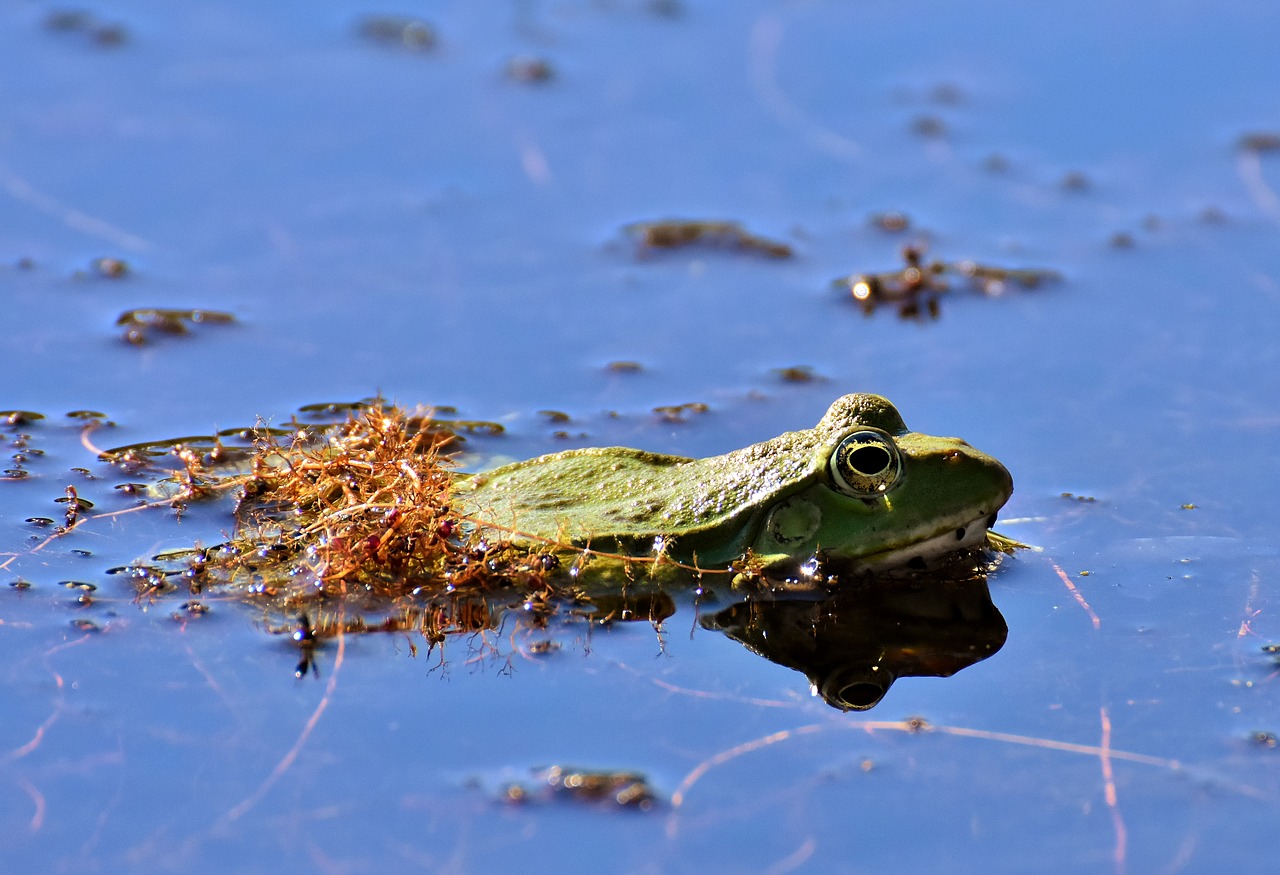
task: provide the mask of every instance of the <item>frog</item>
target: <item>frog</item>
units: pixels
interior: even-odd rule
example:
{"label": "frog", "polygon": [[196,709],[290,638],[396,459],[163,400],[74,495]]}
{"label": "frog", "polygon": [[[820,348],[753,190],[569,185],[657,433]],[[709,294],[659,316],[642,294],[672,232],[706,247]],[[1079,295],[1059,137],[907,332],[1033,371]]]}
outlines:
{"label": "frog", "polygon": [[566,548],[625,556],[661,556],[702,569],[729,568],[746,559],[764,569],[784,573],[813,566],[816,559],[848,571],[876,571],[899,567],[927,569],[942,557],[984,546],[997,514],[1012,494],[1012,476],[1000,462],[960,439],[910,432],[895,406],[881,395],[858,393],[837,398],[814,428],[790,432],[722,455],[697,459],[622,447],[590,447],[552,453],[461,478],[454,492],[466,517],[493,526],[513,542],[535,549]]}

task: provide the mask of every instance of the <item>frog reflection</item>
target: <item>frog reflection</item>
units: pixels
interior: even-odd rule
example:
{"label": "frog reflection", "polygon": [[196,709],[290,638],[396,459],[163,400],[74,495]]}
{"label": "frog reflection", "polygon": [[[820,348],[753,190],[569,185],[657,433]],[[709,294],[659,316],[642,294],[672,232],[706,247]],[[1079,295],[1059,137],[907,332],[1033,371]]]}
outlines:
{"label": "frog reflection", "polygon": [[[867,710],[879,703],[895,681],[902,677],[947,677],[998,652],[1007,638],[1007,625],[992,601],[984,575],[976,571],[968,577],[905,579],[863,579],[828,592],[801,591],[736,593],[735,601],[700,619],[701,628],[725,634],[766,659],[806,674],[815,693],[840,710]],[[632,622],[650,623],[657,629],[688,603],[666,589],[649,587],[638,581],[624,590],[611,587],[565,600],[550,594],[513,601],[504,593],[458,593],[439,595],[375,620],[372,616],[348,616],[344,622],[326,612],[305,623],[309,659],[317,643],[343,632],[397,631],[420,634],[444,663],[447,639],[467,638],[470,657],[479,640],[501,664],[509,664],[513,654],[500,652],[498,641],[524,642],[518,646],[528,657],[559,651],[561,639],[595,626]],[[299,640],[297,622],[268,628]]]}
{"label": "frog reflection", "polygon": [[813,691],[831,705],[842,710],[866,710],[878,704],[896,679],[906,676],[948,676],[997,652],[1007,639],[1007,625],[991,599],[985,578],[947,581],[930,580],[926,586],[892,582],[836,591],[826,598],[747,599],[700,619],[702,627],[722,632],[768,660],[802,672],[809,678]]}

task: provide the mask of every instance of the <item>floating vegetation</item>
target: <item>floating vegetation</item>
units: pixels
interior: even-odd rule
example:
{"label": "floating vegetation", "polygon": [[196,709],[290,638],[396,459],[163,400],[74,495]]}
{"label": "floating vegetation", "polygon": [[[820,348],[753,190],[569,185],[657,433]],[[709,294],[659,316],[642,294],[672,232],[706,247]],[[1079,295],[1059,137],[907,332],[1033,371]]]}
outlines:
{"label": "floating vegetation", "polygon": [[120,259],[109,257],[104,257],[93,260],[89,265],[96,275],[110,279],[121,279],[129,275],[130,269],[127,263]]}
{"label": "floating vegetation", "polygon": [[639,362],[622,360],[607,363],[605,367],[608,371],[615,373],[624,373],[628,374],[639,373],[643,371],[643,367]]}
{"label": "floating vegetation", "polygon": [[709,411],[709,406],[702,402],[688,402],[677,405],[666,405],[654,407],[653,411],[663,422],[676,423],[686,423],[688,414],[703,414]]}
{"label": "floating vegetation", "polygon": [[[181,588],[193,595],[211,587],[242,594],[280,616],[312,616],[314,636],[325,637],[345,631],[418,628],[431,638],[460,629],[452,616],[457,604],[432,604],[432,598],[460,593],[482,594],[500,589],[519,593],[521,599],[551,599],[550,575],[560,564],[552,552],[512,548],[479,522],[459,515],[452,498],[455,474],[448,453],[461,439],[451,426],[388,406],[367,407],[332,426],[231,430],[249,446],[226,446],[218,436],[114,448],[102,456],[132,472],[152,470],[168,457],[171,476],[147,493],[178,510],[192,502],[226,497],[234,503],[235,530],[230,540],[218,546],[172,552],[155,557],[152,563],[118,570],[134,582],[139,597],[150,599]],[[487,617],[490,609],[473,605],[462,609],[468,629],[477,612]],[[493,431],[496,424],[464,421],[463,427]],[[340,607],[351,616],[341,620],[331,612]]]}
{"label": "floating vegetation", "polygon": [[82,10],[63,9],[49,11],[44,20],[44,29],[55,33],[84,35],[91,43],[105,47],[115,47],[124,44],[128,38],[127,31],[123,25],[117,23],[100,21],[91,14]]}
{"label": "floating vegetation", "polygon": [[633,223],[624,227],[624,231],[636,239],[642,250],[671,249],[697,245],[756,253],[770,258],[781,259],[793,257],[793,249],[787,244],[748,233],[738,222],[718,220],[671,220]]}
{"label": "floating vegetation", "polygon": [[426,52],[434,48],[438,41],[435,29],[429,23],[413,17],[392,15],[371,15],[360,20],[357,25],[357,31],[360,36],[368,40],[385,46],[400,48],[415,52]]}
{"label": "floating vegetation", "polygon": [[171,335],[185,335],[190,333],[191,327],[204,324],[232,324],[236,321],[233,315],[225,312],[196,309],[141,308],[126,311],[117,318],[116,325],[124,328],[123,339],[131,344],[139,346],[150,342],[156,333]]}
{"label": "floating vegetation", "polygon": [[1238,148],[1244,151],[1260,152],[1269,152],[1280,151],[1280,133],[1269,131],[1251,132],[1241,136],[1238,142]]}
{"label": "floating vegetation", "polygon": [[14,426],[30,424],[44,419],[45,415],[38,412],[26,410],[5,410],[0,412],[0,423],[9,426]]}
{"label": "floating vegetation", "polygon": [[909,229],[911,224],[908,216],[904,213],[896,211],[873,213],[869,218],[872,226],[889,233],[900,233]]}
{"label": "floating vegetation", "polygon": [[659,798],[643,773],[628,771],[590,770],[561,766],[553,766],[535,773],[533,784],[511,783],[502,788],[501,796],[504,801],[517,804],[564,801],[593,806],[648,811],[658,804]]}
{"label": "floating vegetation", "polygon": [[92,509],[93,503],[79,496],[75,487],[70,485],[66,487],[64,496],[55,499],[55,501],[66,505],[65,514],[65,525],[69,528],[75,525],[80,515]]}
{"label": "floating vegetation", "polygon": [[545,83],[554,78],[555,72],[550,62],[542,58],[529,56],[519,56],[509,60],[505,67],[506,76],[515,81],[530,84],[538,84]]}
{"label": "floating vegetation", "polygon": [[937,318],[940,312],[940,298],[953,290],[947,277],[953,276],[964,280],[967,287],[988,297],[999,297],[1012,285],[1031,290],[1060,277],[1055,271],[1040,269],[1014,269],[983,265],[972,261],[946,262],[938,260],[925,262],[923,246],[903,246],[902,253],[904,267],[898,270],[871,274],[853,274],[833,280],[833,286],[851,292],[853,299],[868,316],[878,307],[887,304],[896,306],[901,318]]}
{"label": "floating vegetation", "polygon": [[822,381],[824,378],[818,374],[812,366],[803,365],[775,368],[770,371],[784,383],[804,384]]}

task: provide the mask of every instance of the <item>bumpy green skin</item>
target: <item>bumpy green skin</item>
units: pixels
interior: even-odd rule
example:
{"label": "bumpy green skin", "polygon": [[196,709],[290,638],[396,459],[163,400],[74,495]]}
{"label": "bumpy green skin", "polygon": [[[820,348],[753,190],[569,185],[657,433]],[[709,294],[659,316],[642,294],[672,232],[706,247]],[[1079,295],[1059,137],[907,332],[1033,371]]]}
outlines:
{"label": "bumpy green skin", "polygon": [[[957,439],[910,433],[892,403],[877,395],[855,394],[838,398],[815,428],[789,433],[718,457],[691,459],[624,448],[592,448],[566,451],[512,464],[459,481],[457,494],[467,515],[534,536],[528,543],[535,546],[547,539],[631,555],[651,555],[659,538],[672,558],[721,568],[751,550],[770,565],[804,560],[820,549],[826,556],[870,568],[907,562],[914,546],[931,556],[980,543],[990,521],[1012,492],[1012,479],[1000,463]],[[883,497],[868,499],[850,497],[835,489],[827,465],[834,448],[851,432],[867,427],[881,429],[896,440],[903,466],[902,478]]]}

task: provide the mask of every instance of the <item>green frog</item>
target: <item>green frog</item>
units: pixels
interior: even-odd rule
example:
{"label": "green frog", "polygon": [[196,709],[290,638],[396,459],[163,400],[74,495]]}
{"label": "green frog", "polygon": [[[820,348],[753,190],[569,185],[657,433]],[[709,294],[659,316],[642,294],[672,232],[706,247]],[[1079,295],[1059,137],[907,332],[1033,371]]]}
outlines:
{"label": "green frog", "polygon": [[554,453],[460,479],[456,494],[466,515],[504,528],[515,542],[537,547],[556,544],[633,556],[662,555],[706,569],[727,567],[749,553],[767,569],[799,568],[814,558],[854,571],[873,571],[896,567],[927,568],[939,557],[986,543],[988,530],[1013,489],[1010,474],[998,461],[958,439],[909,432],[895,407],[885,397],[852,393],[836,400],[815,428],[792,432],[719,456],[695,459],[625,448],[587,448]]}

